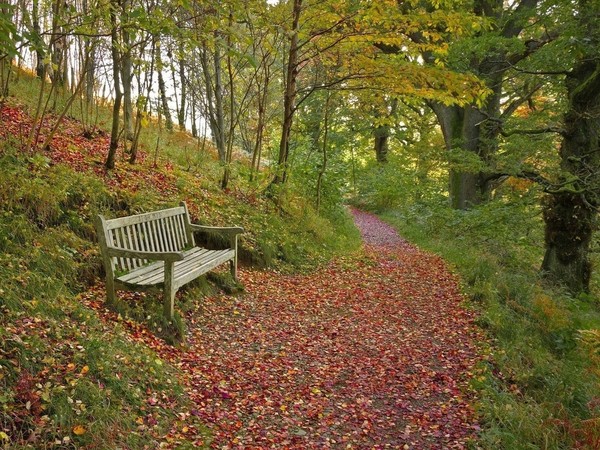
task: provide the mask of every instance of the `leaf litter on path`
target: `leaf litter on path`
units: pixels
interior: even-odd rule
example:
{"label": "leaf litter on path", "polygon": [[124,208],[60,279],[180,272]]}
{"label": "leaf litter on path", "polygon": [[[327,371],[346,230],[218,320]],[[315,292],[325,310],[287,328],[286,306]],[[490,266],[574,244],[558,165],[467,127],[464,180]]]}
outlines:
{"label": "leaf litter on path", "polygon": [[[239,275],[247,293],[238,297],[219,295],[199,301],[197,309],[187,313],[189,335],[185,348],[178,350],[163,344],[148,333],[136,333],[136,338],[144,341],[183,373],[183,383],[194,407],[189,413],[200,418],[213,432],[210,448],[229,449],[343,449],[461,449],[474,439],[479,428],[471,405],[468,385],[470,372],[478,359],[477,342],[481,337],[473,324],[474,314],[463,307],[458,281],[439,257],[421,251],[399,237],[393,228],[371,214],[352,210],[365,242],[361,255],[337,259],[315,273],[284,275],[267,271],[242,269]],[[175,432],[168,439],[172,443],[186,437]]]}

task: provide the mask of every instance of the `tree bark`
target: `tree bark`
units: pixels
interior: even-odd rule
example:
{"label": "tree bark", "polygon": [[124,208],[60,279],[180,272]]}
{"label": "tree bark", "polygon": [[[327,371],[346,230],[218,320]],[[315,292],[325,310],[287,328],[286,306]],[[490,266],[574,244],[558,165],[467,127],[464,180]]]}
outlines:
{"label": "tree bark", "polygon": [[[41,78],[46,75],[46,70],[44,66],[44,59],[45,57],[43,49],[42,49],[39,44],[35,46],[36,62],[36,77]],[[37,36],[41,36],[41,31],[39,15],[39,0],[33,0],[32,7],[32,27]]]}
{"label": "tree bark", "polygon": [[[133,126],[133,115],[132,92],[133,70],[131,37],[128,28],[130,24],[126,23],[122,30],[123,48],[124,48],[121,65],[121,73],[123,89],[123,112],[125,139],[132,140],[134,135]],[[123,0],[122,5],[122,13],[126,21],[129,12],[131,0]]]}
{"label": "tree bark", "polygon": [[[463,107],[434,104],[433,108],[441,127],[447,151],[458,149],[477,155],[482,164],[486,164],[496,149],[497,130],[485,126],[487,114],[474,107]],[[465,168],[451,168],[449,172],[449,197],[452,208],[465,210],[482,203],[489,199],[490,191],[490,184],[486,181],[488,177],[487,171]],[[494,102],[488,104],[487,111],[494,116],[499,116],[499,105]]]}
{"label": "tree bark", "polygon": [[569,109],[565,116],[565,131],[560,152],[562,168],[566,174],[560,188],[550,196],[544,210],[546,250],[542,266],[542,272],[547,280],[565,286],[573,293],[585,292],[589,291],[591,268],[589,256],[593,233],[597,226],[597,212],[600,205],[600,62],[595,58],[581,59],[576,67],[567,75],[566,80],[569,102]]}
{"label": "tree bark", "polygon": [[389,144],[390,131],[390,127],[386,125],[376,127],[373,132],[374,138],[374,148],[377,162],[381,164],[386,164],[388,161]]}
{"label": "tree bark", "polygon": [[180,49],[181,54],[179,57],[179,75],[181,86],[181,100],[180,107],[178,111],[178,124],[181,130],[185,130],[185,125],[187,102],[186,104],[187,90],[187,83],[185,71],[185,65],[183,55],[184,50],[182,45]]}
{"label": "tree bark", "polygon": [[290,138],[293,121],[293,117],[295,110],[295,101],[297,93],[298,58],[299,44],[299,22],[302,10],[302,0],[294,0],[293,5],[293,9],[291,35],[286,74],[284,94],[284,112],[279,149],[277,171],[271,185],[283,184],[287,181]]}
{"label": "tree bark", "polygon": [[206,92],[206,102],[209,126],[215,143],[220,161],[224,162],[226,155],[226,144],[224,132],[224,117],[222,92],[221,71],[220,62],[221,58],[217,42],[213,55],[214,81],[209,62],[209,56],[206,48],[202,48],[200,52],[200,59]]}
{"label": "tree bark", "polygon": [[[501,100],[503,92],[504,75],[511,66],[509,62],[510,57],[505,50],[492,53],[481,59],[473,57],[471,63],[471,72],[476,73],[492,92],[481,109],[473,105],[462,107],[445,105],[436,103],[431,105],[442,129],[447,150],[456,148],[473,153],[478,156],[483,166],[489,165],[490,157],[497,151],[497,140],[500,130],[498,123],[501,117]],[[456,209],[467,209],[486,201],[490,198],[491,185],[488,181],[489,175],[488,170],[451,169],[449,175],[449,194],[451,206]],[[538,0],[520,0],[512,12],[505,12],[502,0],[475,0],[473,8],[475,15],[493,17],[499,24],[503,24],[500,34],[505,39],[517,38],[527,23],[527,18],[534,15]],[[432,55],[424,55],[426,60],[432,61]]]}
{"label": "tree bark", "polygon": [[53,84],[60,87],[65,86],[66,80],[64,76],[66,61],[64,54],[66,46],[66,37],[60,25],[60,17],[65,6],[64,0],[55,0],[52,4],[53,19],[52,20],[52,35],[50,45],[51,53],[52,69],[50,72],[50,77]]}
{"label": "tree bark", "polygon": [[110,170],[114,169],[115,163],[115,159],[118,146],[120,126],[120,113],[122,98],[122,94],[120,78],[121,65],[119,48],[117,12],[120,6],[118,0],[112,0],[112,6],[110,10],[111,30],[111,51],[113,71],[114,97],[113,113],[109,151],[105,163],[105,167]]}
{"label": "tree bark", "polygon": [[156,65],[157,77],[158,79],[160,112],[165,115],[165,125],[168,131],[171,132],[173,131],[173,123],[171,113],[170,111],[166,94],[166,88],[162,71],[163,67],[161,48],[159,38],[155,40],[156,46],[155,51]]}

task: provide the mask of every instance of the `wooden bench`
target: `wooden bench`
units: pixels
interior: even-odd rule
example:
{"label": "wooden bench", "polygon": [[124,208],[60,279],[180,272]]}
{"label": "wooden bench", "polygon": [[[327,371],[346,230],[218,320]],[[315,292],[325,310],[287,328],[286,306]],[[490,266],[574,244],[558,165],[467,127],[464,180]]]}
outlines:
{"label": "wooden bench", "polygon": [[[110,304],[116,302],[115,289],[136,290],[143,290],[160,287],[164,288],[164,313],[167,318],[173,319],[175,294],[179,288],[219,265],[229,261],[232,276],[237,280],[237,236],[245,230],[239,227],[212,227],[192,224],[186,204],[182,202],[178,207],[108,220],[99,215],[95,224],[106,274],[107,299]],[[194,232],[204,232],[224,235],[230,247],[220,250],[211,250],[195,245]]]}

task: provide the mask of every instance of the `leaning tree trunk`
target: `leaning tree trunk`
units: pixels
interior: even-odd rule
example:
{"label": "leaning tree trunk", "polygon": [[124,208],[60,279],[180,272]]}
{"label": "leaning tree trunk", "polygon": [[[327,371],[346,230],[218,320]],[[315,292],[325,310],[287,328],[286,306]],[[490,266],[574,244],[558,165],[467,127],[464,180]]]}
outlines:
{"label": "leaning tree trunk", "polygon": [[544,210],[546,251],[542,266],[542,271],[546,278],[557,284],[566,286],[572,293],[588,292],[591,272],[591,264],[589,259],[590,245],[597,222],[597,209],[600,205],[600,61],[590,58],[586,60],[582,59],[575,69],[567,75],[566,81],[569,97],[569,109],[565,116],[565,131],[560,152],[562,167],[566,174],[563,181],[563,186],[550,196]]}
{"label": "leaning tree trunk", "polygon": [[[134,133],[133,124],[133,113],[132,92],[133,70],[132,51],[131,36],[128,28],[130,24],[126,22],[122,28],[122,33],[123,49],[121,67],[121,74],[123,89],[123,118],[125,137],[125,142],[128,140],[133,140]],[[122,8],[123,20],[129,21],[128,15],[131,7],[130,0],[124,0],[122,3]]]}

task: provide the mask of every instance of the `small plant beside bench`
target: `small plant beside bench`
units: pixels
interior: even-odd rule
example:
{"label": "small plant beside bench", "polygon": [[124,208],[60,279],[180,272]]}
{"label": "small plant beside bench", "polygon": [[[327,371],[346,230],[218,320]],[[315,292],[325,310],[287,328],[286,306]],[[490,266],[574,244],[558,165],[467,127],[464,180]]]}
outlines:
{"label": "small plant beside bench", "polygon": [[[164,314],[169,319],[173,319],[175,294],[179,288],[221,264],[229,262],[232,276],[237,280],[237,238],[244,230],[239,227],[214,227],[192,224],[186,204],[182,202],[179,207],[172,208],[114,219],[106,219],[99,214],[95,224],[106,274],[107,301],[114,304],[116,300],[116,289],[133,290],[146,290],[152,288],[162,287],[164,291]],[[229,247],[221,250],[211,250],[195,245],[194,231],[220,234],[226,237]]]}

